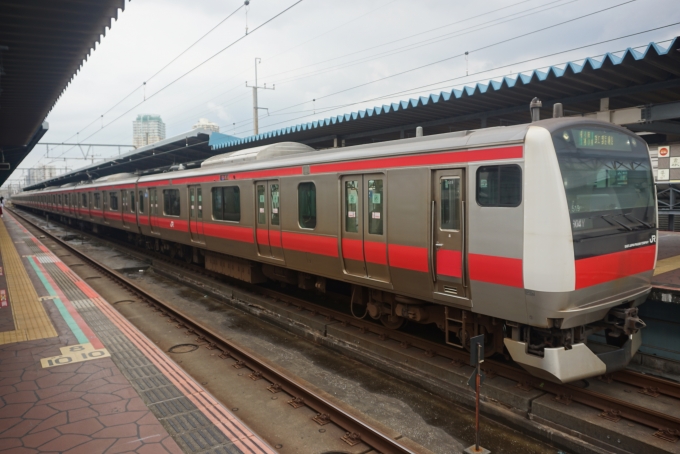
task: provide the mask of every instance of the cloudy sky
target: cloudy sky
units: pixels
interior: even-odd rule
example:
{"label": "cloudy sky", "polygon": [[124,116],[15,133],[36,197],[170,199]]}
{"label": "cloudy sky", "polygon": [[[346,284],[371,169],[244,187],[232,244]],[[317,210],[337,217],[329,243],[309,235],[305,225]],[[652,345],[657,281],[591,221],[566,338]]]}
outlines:
{"label": "cloudy sky", "polygon": [[[189,131],[198,118],[204,117],[220,125],[221,132],[239,136],[252,135],[252,91],[244,86],[254,82],[254,59],[259,56],[258,83],[277,86],[275,91],[260,91],[259,103],[270,110],[260,112],[260,132],[385,104],[561,63],[667,40],[680,35],[678,0],[497,0],[475,1],[451,0],[252,0],[246,8],[241,0],[131,0],[47,118],[51,128],[41,142],[76,142],[104,144],[132,144],[132,122],[139,113],[161,114],[169,137]],[[20,166],[26,168],[41,164],[72,168],[82,167],[85,162],[67,158],[80,156],[80,149],[60,146],[50,147],[48,160],[45,146],[39,144]],[[95,152],[103,158],[118,154],[118,149],[95,148]],[[213,31],[183,54],[185,50],[214,27]]]}

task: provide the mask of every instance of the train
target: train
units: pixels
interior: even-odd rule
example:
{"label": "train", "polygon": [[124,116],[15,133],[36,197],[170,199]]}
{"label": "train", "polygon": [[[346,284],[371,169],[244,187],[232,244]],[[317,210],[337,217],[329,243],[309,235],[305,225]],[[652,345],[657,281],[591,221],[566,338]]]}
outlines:
{"label": "train", "polygon": [[[443,332],[447,344],[469,349],[471,337],[484,334],[485,355],[504,354],[540,379],[563,383],[603,375],[624,368],[641,345],[641,330],[645,325],[636,312],[650,291],[657,254],[657,203],[650,156],[645,140],[623,128],[588,118],[559,116],[525,124],[452,132],[353,146],[316,150],[301,143],[281,142],[208,157],[197,169],[175,169],[152,175],[117,174],[86,181],[14,194],[11,203],[102,234],[117,231],[138,246],[163,252],[230,277],[257,284],[272,281],[319,292],[342,287],[353,314],[378,320],[389,328],[400,329],[405,321],[426,324]],[[608,346],[593,349],[588,337],[603,333]]]}

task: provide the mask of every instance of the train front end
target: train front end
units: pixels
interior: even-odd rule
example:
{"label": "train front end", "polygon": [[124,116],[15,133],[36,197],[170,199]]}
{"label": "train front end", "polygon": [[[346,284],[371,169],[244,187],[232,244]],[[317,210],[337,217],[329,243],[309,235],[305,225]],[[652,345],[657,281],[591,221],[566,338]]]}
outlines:
{"label": "train front end", "polygon": [[[525,143],[525,174],[524,251],[523,268],[528,324],[509,324],[504,341],[512,359],[536,376],[555,382],[567,382],[608,373],[624,368],[639,349],[644,322],[639,319],[637,307],[644,302],[651,289],[651,281],[657,258],[657,202],[650,157],[646,143],[638,136],[611,124],[581,119],[553,119],[534,123],[529,128]],[[607,340],[596,347],[587,342],[595,335]]]}

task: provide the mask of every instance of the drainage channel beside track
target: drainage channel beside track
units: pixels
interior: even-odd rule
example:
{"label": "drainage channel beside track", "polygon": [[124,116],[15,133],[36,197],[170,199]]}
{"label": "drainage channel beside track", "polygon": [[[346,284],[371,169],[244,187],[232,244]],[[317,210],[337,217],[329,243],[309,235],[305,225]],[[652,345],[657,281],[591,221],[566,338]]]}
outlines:
{"label": "drainage channel beside track", "polygon": [[[499,376],[514,382],[518,390],[535,391],[551,394],[555,401],[566,405],[576,402],[599,411],[599,416],[608,421],[628,420],[653,429],[649,434],[667,442],[676,442],[680,436],[680,418],[618,398],[575,385],[559,385],[539,380],[513,365],[488,359],[485,363],[485,370],[489,379]],[[424,357],[445,359],[451,368],[462,368],[467,361],[468,353],[451,347],[383,327],[275,290],[239,283],[239,287],[258,293],[274,301],[282,307],[306,313],[310,316],[323,318],[327,322],[336,322],[344,327],[356,330],[358,336],[373,336],[382,342],[398,343],[401,348],[417,351]],[[202,336],[211,348],[216,348],[248,366],[257,377],[262,377],[278,385],[290,395],[304,399],[305,404],[311,405],[313,397],[307,397],[304,389],[299,389],[279,376],[275,370],[269,371],[258,361],[249,360],[238,348],[221,339],[219,334],[190,320],[178,311],[144,296],[148,300],[171,318]],[[227,299],[235,299],[234,291],[229,294],[212,287],[209,280],[219,276],[194,265],[186,265],[157,253],[141,254],[127,246],[113,242],[116,248],[128,254],[147,259],[151,256],[157,271]],[[680,384],[632,371],[625,370],[600,378],[604,382],[615,382],[635,387],[637,393],[653,397],[661,395],[680,400]],[[352,433],[362,433],[361,438],[365,441],[366,428],[340,414],[333,417],[333,409],[322,403],[317,406],[321,419],[328,417]],[[52,237],[79,256],[85,256],[58,238]],[[99,267],[103,267],[95,259],[83,258]],[[410,452],[396,451],[385,445],[383,452]],[[113,279],[121,279],[117,273],[109,271]],[[37,228],[42,228],[26,217],[22,217]],[[107,241],[95,236],[99,242]],[[369,436],[376,436],[369,431]]]}

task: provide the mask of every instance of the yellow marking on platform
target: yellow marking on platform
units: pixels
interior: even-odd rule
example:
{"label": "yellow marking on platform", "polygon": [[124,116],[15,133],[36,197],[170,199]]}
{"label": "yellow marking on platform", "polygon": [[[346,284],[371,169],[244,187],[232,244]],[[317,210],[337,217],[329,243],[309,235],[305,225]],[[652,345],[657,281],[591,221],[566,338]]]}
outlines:
{"label": "yellow marking on platform", "polygon": [[654,273],[655,276],[675,270],[680,268],[680,255],[675,256],[657,261],[657,264]]}
{"label": "yellow marking on platform", "polygon": [[4,344],[32,340],[54,337],[58,335],[47,314],[34,287],[2,219],[0,219],[0,253],[3,259],[11,309],[16,330],[0,332],[0,344]]}
{"label": "yellow marking on platform", "polygon": [[79,362],[108,357],[110,357],[109,352],[105,349],[96,350],[89,342],[85,344],[79,344],[60,348],[62,355],[51,357],[41,359],[41,364],[43,368],[47,368]]}

